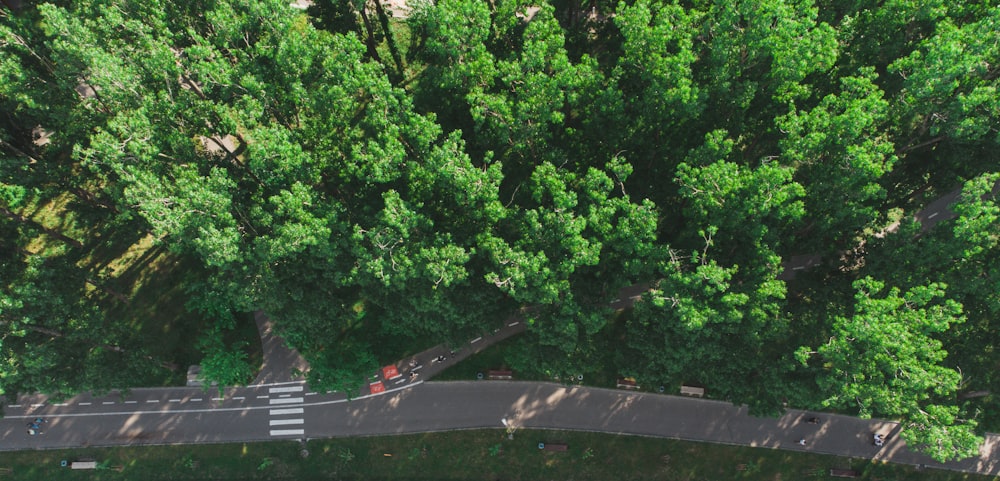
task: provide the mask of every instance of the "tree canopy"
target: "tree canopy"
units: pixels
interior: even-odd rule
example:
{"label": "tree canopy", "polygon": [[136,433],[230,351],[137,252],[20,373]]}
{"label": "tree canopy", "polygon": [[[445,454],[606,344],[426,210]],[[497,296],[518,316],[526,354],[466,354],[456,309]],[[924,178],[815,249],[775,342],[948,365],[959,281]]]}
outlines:
{"label": "tree canopy", "polygon": [[[940,460],[973,455],[983,430],[999,430],[997,326],[1000,249],[996,196],[1000,106],[997,95],[1000,7],[988,2],[670,1],[590,2],[499,0],[411,1],[404,16],[374,1],[322,0],[303,12],[280,0],[209,1],[53,0],[0,11],[0,352],[0,389],[7,393],[38,391],[63,394],[130,386],[175,360],[160,358],[116,310],[139,297],[120,288],[125,279],[155,278],[161,262],[134,269],[100,260],[112,246],[141,246],[185,265],[174,296],[192,321],[206,375],[224,383],[244,382],[253,372],[241,343],[229,341],[241,313],[266,310],[283,336],[312,363],[308,379],[315,389],[353,389],[382,362],[394,360],[409,345],[457,342],[490,330],[518,308],[530,315],[530,328],[510,348],[513,368],[556,376],[592,369],[637,377],[645,385],[703,384],[713,396],[773,415],[786,405],[900,419],[906,439]],[[621,287],[641,283],[651,287],[633,309],[615,314],[607,307]],[[914,217],[923,205],[961,188],[951,209]],[[823,256],[820,267],[790,270],[786,261],[799,253]]]}

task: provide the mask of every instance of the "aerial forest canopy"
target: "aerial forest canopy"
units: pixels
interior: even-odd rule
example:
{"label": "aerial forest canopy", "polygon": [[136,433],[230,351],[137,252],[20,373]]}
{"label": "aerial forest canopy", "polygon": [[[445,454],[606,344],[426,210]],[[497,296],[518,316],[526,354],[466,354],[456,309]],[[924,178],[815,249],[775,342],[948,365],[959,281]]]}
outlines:
{"label": "aerial forest canopy", "polygon": [[[141,385],[187,367],[169,348],[180,338],[209,376],[225,384],[247,382],[252,369],[243,344],[232,335],[254,310],[268,312],[280,333],[310,361],[309,381],[315,389],[355,389],[380,363],[394,361],[411,345],[455,343],[491,330],[520,308],[531,325],[510,347],[511,367],[552,377],[608,369],[649,386],[705,385],[711,395],[771,415],[789,406],[900,420],[904,439],[940,460],[976,455],[982,431],[1000,429],[1000,211],[995,194],[1000,174],[1000,9],[994,1],[716,1],[416,0],[404,8],[369,1],[319,0],[303,11],[282,0],[102,0],[23,2],[0,10],[0,389],[9,395],[38,391],[60,395]],[[607,307],[620,288],[636,284],[651,286],[634,308],[617,313]],[[916,221],[915,212],[960,188],[950,209]],[[787,261],[798,254],[822,259],[810,269],[789,270]]]}

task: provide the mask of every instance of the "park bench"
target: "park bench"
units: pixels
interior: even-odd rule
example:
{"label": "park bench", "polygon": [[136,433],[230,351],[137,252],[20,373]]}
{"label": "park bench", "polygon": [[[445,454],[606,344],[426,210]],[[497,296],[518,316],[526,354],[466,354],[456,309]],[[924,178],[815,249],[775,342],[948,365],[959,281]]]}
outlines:
{"label": "park bench", "polygon": [[513,380],[513,372],[509,370],[489,370],[487,374],[488,374],[488,379],[493,380]]}
{"label": "park bench", "polygon": [[568,445],[561,443],[543,443],[544,445],[543,450],[549,451],[564,452],[568,450]]}
{"label": "park bench", "polygon": [[640,389],[635,380],[627,378],[619,378],[616,384],[617,388],[629,389],[630,390],[635,390]]}
{"label": "park bench", "polygon": [[699,397],[699,398],[704,397],[705,392],[705,388],[690,386],[682,385],[680,390],[680,394],[688,396]]}
{"label": "park bench", "polygon": [[842,469],[830,468],[830,476],[834,477],[851,478],[857,478],[861,474],[854,470],[848,469]]}

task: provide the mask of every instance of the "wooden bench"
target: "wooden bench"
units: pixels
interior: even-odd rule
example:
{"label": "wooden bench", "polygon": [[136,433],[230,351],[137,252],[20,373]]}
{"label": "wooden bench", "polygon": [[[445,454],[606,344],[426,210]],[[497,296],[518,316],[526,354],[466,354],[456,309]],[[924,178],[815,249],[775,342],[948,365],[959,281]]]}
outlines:
{"label": "wooden bench", "polygon": [[560,443],[544,443],[544,450],[549,451],[564,452],[568,450],[568,445]]}
{"label": "wooden bench", "polygon": [[635,381],[630,379],[624,378],[620,378],[617,380],[616,387],[619,388],[632,390],[636,390],[640,388]]}
{"label": "wooden bench", "polygon": [[849,469],[842,469],[830,468],[830,476],[834,477],[851,478],[856,478],[860,476],[859,472]]}
{"label": "wooden bench", "polygon": [[509,370],[488,370],[487,375],[489,380],[513,380],[513,372]]}
{"label": "wooden bench", "polygon": [[700,387],[688,386],[682,385],[680,389],[680,394],[689,396],[698,397],[704,397],[705,389]]}

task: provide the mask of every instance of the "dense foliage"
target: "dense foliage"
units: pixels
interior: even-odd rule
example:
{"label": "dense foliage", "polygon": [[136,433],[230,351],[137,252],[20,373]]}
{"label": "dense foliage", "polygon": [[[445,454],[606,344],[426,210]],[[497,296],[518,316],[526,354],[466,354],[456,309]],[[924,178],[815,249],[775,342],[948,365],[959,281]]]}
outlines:
{"label": "dense foliage", "polygon": [[[531,306],[531,326],[512,361],[520,369],[566,375],[602,358],[648,385],[702,384],[717,398],[748,404],[758,413],[775,413],[786,404],[900,419],[907,439],[941,460],[977,453],[980,428],[1000,428],[997,315],[1000,310],[1000,212],[995,195],[1000,124],[1000,7],[989,1],[958,2],[720,1],[531,2],[524,0],[413,2],[404,21],[376,2],[319,1],[304,14],[280,0],[89,0],[40,3],[0,12],[0,332],[3,391],[69,392],[125,386],[143,370],[162,368],[106,310],[100,278],[80,261],[91,247],[24,215],[44,199],[69,198],[88,214],[76,222],[127,226],[194,266],[184,285],[188,311],[206,320],[198,334],[208,374],[224,381],[246,378],[245,357],[223,340],[235,313],[263,309],[311,363],[310,382],[317,388],[352,388],[377,365],[375,344],[384,339],[457,341],[492,328],[514,309]],[[953,221],[911,220],[914,211],[961,185]],[[616,318],[606,306],[620,288],[640,281],[652,287],[634,309]],[[821,266],[788,274],[782,260],[797,254],[821,255]],[[63,246],[42,251],[35,240],[44,234]]]}

